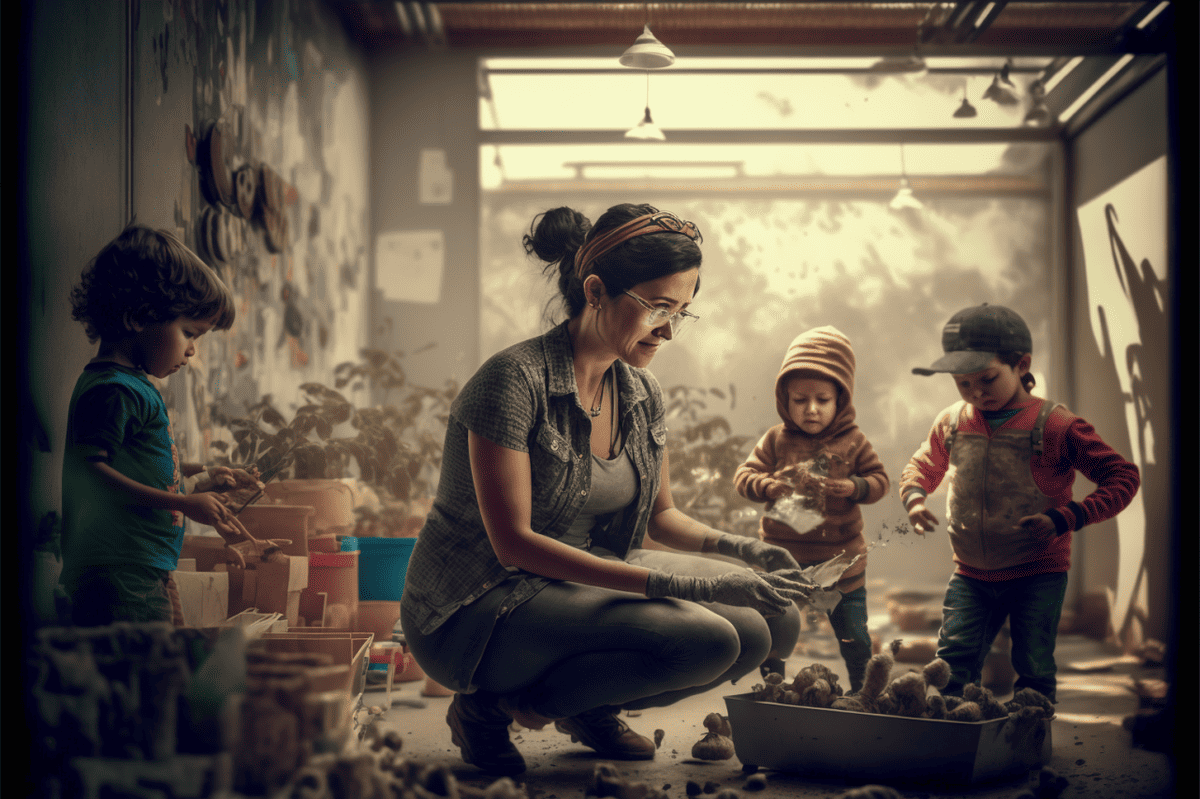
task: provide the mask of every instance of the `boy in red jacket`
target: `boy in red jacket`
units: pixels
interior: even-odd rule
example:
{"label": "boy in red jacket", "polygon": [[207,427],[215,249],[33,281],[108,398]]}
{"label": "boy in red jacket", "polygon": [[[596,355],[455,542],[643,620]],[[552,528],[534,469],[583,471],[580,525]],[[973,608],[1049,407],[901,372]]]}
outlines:
{"label": "boy in red jacket", "polygon": [[[849,340],[835,328],[827,325],[802,333],[790,344],[775,382],[776,409],[783,423],[769,429],[733,477],[736,490],[749,500],[768,503],[760,528],[760,538],[789,551],[801,567],[814,566],[839,556],[852,562],[835,585],[842,597],[828,613],[847,668],[851,692],[860,690],[872,647],[867,625],[865,574],[867,549],[859,504],[877,502],[889,491],[889,479],[880,460],[864,433],[856,426],[853,399],[856,360]],[[794,494],[804,495],[808,512],[788,516],[801,530],[779,519],[783,513],[772,513],[777,503]]]}
{"label": "boy in red jacket", "polygon": [[[948,527],[956,569],[948,584],[937,656],[949,662],[953,674],[944,694],[960,695],[965,684],[980,682],[983,662],[1006,617],[1010,623],[1015,689],[1032,688],[1054,701],[1056,689],[1054,649],[1070,563],[1072,532],[1114,516],[1129,504],[1140,486],[1139,470],[1100,439],[1092,425],[1058,404],[1032,396],[1031,335],[1023,319],[1009,308],[984,304],[955,313],[943,329],[944,356],[928,368],[913,368],[915,374],[951,373],[962,400],[940,412],[927,438],[902,471],[899,491],[915,530],[923,535],[939,522],[924,502],[944,478],[948,478]],[[1098,486],[1081,503],[1073,500],[1072,488],[1077,470]]]}

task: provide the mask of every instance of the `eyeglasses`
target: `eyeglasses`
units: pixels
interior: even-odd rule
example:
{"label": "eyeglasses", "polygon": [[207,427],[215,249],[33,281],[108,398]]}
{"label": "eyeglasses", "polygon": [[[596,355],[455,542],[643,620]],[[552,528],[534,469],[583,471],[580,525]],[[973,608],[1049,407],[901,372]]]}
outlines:
{"label": "eyeglasses", "polygon": [[654,329],[666,322],[670,323],[672,337],[677,336],[700,317],[687,311],[683,310],[673,313],[665,309],[653,307],[637,295],[629,291],[623,292],[634,299],[649,312],[643,323]]}

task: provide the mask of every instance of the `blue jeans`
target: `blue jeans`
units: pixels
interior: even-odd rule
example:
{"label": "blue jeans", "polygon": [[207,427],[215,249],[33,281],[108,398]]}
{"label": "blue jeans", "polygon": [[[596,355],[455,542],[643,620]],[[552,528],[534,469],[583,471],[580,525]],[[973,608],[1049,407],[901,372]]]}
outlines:
{"label": "blue jeans", "polygon": [[994,640],[1007,618],[1009,622],[1012,641],[1011,660],[1017,675],[1014,691],[1031,687],[1055,702],[1056,683],[1055,644],[1068,575],[1062,571],[997,582],[980,581],[957,573],[952,576],[947,587],[937,655],[951,666],[951,680],[942,694],[961,695],[964,686],[969,683],[980,684],[983,664]]}
{"label": "blue jeans", "polygon": [[860,587],[843,595],[837,606],[829,612],[829,618],[838,642],[840,652],[847,668],[849,680],[849,690],[858,691],[862,686],[867,663],[872,653],[872,644],[868,630],[865,587]]}

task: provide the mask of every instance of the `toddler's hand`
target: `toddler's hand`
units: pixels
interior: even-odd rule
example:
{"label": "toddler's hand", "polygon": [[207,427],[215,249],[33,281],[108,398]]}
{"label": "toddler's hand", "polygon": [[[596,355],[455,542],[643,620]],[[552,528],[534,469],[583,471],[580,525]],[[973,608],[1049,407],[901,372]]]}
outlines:
{"label": "toddler's hand", "polygon": [[824,481],[826,496],[840,497],[844,498],[849,497],[854,493],[855,485],[852,480],[843,478],[831,478]]}
{"label": "toddler's hand", "polygon": [[926,531],[931,531],[938,523],[937,519],[926,507],[923,503],[919,502],[911,507],[908,512],[910,523],[912,524],[914,531],[920,535],[924,536]]}
{"label": "toddler's hand", "polygon": [[1039,538],[1048,538],[1056,535],[1057,529],[1053,521],[1046,514],[1037,514],[1030,516],[1024,517],[1019,520],[1019,524],[1022,529]]}
{"label": "toddler's hand", "polygon": [[768,500],[774,501],[790,495],[794,489],[790,484],[782,480],[772,478],[765,482],[764,494]]}

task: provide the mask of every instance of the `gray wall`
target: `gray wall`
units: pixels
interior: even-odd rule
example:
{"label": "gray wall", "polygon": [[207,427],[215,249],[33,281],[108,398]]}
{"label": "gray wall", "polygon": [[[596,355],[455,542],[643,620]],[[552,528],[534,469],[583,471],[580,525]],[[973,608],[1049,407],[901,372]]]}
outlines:
{"label": "gray wall", "polygon": [[[1071,240],[1070,327],[1073,410],[1090,421],[1104,440],[1131,460],[1142,460],[1141,502],[1144,509],[1144,556],[1139,579],[1144,580],[1148,636],[1168,641],[1172,603],[1169,574],[1174,557],[1170,509],[1176,469],[1170,442],[1177,436],[1171,425],[1171,395],[1176,376],[1169,371],[1174,342],[1170,335],[1178,263],[1151,263],[1136,249],[1124,259],[1119,241],[1084,242],[1075,210],[1121,185],[1127,178],[1168,153],[1168,70],[1163,69],[1082,132],[1069,146],[1072,179],[1068,207]],[[1074,575],[1078,592],[1116,587],[1123,560],[1128,568],[1133,547],[1128,539],[1123,553],[1117,520],[1110,520],[1076,535]],[[1097,345],[1090,316],[1093,306],[1126,302],[1125,298],[1088,282],[1084,251],[1096,252],[1097,243],[1106,257],[1105,272],[1114,278],[1118,272],[1137,314],[1137,331],[1109,331],[1114,338],[1121,332],[1141,340],[1141,352],[1127,352],[1107,341],[1103,350]],[[1175,197],[1120,197],[1116,211],[1131,214],[1131,204],[1162,205],[1164,230],[1169,229]],[[1142,433],[1129,429],[1121,378],[1133,373]],[[1165,278],[1165,304],[1161,310],[1153,297],[1153,281]],[[1116,237],[1130,238],[1132,232],[1115,220],[1111,230]],[[1087,480],[1079,479],[1076,497],[1092,487]],[[1168,173],[1178,167],[1168,162]]]}
{"label": "gray wall", "polygon": [[[1121,223],[1112,223],[1110,240],[1102,248],[1109,260],[1104,267],[1120,274],[1136,312],[1138,331],[1123,331],[1141,341],[1141,353],[1126,353],[1107,340],[1103,350],[1098,347],[1091,320],[1092,306],[1128,301],[1117,294],[1102,295],[1103,289],[1088,284],[1084,250],[1096,251],[1097,241],[1084,242],[1075,210],[1121,185],[1124,180],[1169,152],[1168,73],[1164,68],[1096,121],[1070,143],[1070,197],[1068,212],[1072,245],[1070,277],[1070,333],[1075,411],[1093,424],[1102,438],[1128,458],[1142,462],[1141,502],[1145,510],[1145,538],[1140,577],[1145,583],[1146,634],[1168,642],[1171,616],[1170,568],[1177,554],[1172,551],[1171,505],[1175,486],[1176,460],[1169,444],[1177,434],[1171,426],[1171,395],[1176,376],[1170,372],[1172,350],[1177,344],[1170,335],[1178,263],[1148,263],[1143,253],[1130,252],[1128,259],[1121,256]],[[1116,518],[1076,535],[1076,591],[1091,591],[1116,586],[1122,563],[1134,557],[1128,539],[1123,553]],[[1121,373],[1135,376],[1141,431],[1129,431]],[[1159,197],[1123,197],[1127,215],[1131,204],[1162,205],[1164,229],[1169,229],[1177,200],[1165,193]],[[1161,311],[1152,295],[1154,281],[1165,279],[1166,300]],[[1093,486],[1081,479],[1075,497]],[[1168,162],[1168,173],[1177,167]]]}
{"label": "gray wall", "polygon": [[[442,230],[445,242],[445,265],[438,303],[394,301],[376,295],[373,306],[372,342],[375,347],[407,353],[403,364],[412,382],[439,388],[449,378],[462,385],[479,365],[479,200],[476,54],[471,51],[432,52],[409,50],[378,55],[371,60],[371,190],[370,194],[372,245],[381,233],[415,230]],[[420,154],[423,149],[444,149],[454,188],[449,204],[422,204],[418,189]],[[436,345],[414,355],[431,342]]]}
{"label": "gray wall", "polygon": [[[22,83],[22,178],[18,206],[21,285],[17,292],[18,332],[17,382],[20,388],[18,430],[20,506],[22,601],[28,601],[37,570],[30,567],[32,531],[46,512],[59,508],[64,427],[69,398],[80,367],[94,352],[81,326],[71,319],[66,293],[85,263],[125,224],[127,213],[125,130],[126,21],[123,4],[79,4],[67,0],[26,4],[26,45]],[[43,608],[26,608],[27,613],[42,612]]]}

